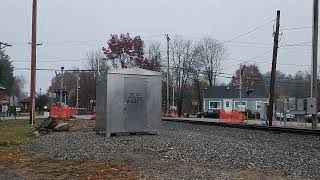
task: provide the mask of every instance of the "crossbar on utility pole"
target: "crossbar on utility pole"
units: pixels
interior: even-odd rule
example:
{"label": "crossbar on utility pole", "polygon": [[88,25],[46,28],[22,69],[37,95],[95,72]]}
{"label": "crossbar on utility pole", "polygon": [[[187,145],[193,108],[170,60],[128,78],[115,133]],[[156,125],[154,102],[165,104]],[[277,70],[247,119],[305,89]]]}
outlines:
{"label": "crossbar on utility pole", "polygon": [[[12,45],[7,43],[1,42],[0,43],[0,50],[4,49],[6,47],[12,47]],[[3,45],[3,46],[2,47],[2,45]]]}
{"label": "crossbar on utility pole", "polygon": [[37,38],[37,0],[33,0],[32,11],[32,33],[31,52],[31,77],[30,96],[30,124],[34,125],[35,111],[35,97],[36,79],[36,56]]}
{"label": "crossbar on utility pole", "polygon": [[168,34],[164,35],[166,36],[167,44],[167,81],[166,79],[167,83],[167,93],[166,91],[167,96],[166,109],[167,113],[169,113],[170,106],[169,101],[169,72],[170,74],[169,69],[169,45],[170,39]]}
{"label": "crossbar on utility pole", "polygon": [[[318,109],[317,102],[318,104],[317,97],[317,65],[318,47],[318,25],[319,7],[319,2],[318,0],[314,0],[313,3],[313,24],[312,43],[312,74],[311,93],[311,97],[313,97],[315,99],[316,113]],[[317,129],[317,118],[316,114],[312,114],[312,129]]]}
{"label": "crossbar on utility pole", "polygon": [[276,30],[274,34],[274,38],[273,55],[272,63],[271,78],[270,85],[269,100],[268,119],[268,125],[271,126],[272,126],[273,116],[273,110],[275,94],[275,83],[276,71],[276,67],[278,51],[279,36],[280,24],[280,10],[278,10],[277,13],[276,26]]}

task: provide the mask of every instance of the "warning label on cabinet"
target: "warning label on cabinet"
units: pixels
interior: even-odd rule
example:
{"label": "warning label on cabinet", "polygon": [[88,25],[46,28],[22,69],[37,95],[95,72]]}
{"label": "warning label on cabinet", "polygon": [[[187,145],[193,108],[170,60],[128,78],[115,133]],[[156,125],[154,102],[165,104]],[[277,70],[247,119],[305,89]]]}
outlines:
{"label": "warning label on cabinet", "polygon": [[127,98],[127,103],[138,104],[143,103],[143,98],[142,93],[129,93],[128,97]]}

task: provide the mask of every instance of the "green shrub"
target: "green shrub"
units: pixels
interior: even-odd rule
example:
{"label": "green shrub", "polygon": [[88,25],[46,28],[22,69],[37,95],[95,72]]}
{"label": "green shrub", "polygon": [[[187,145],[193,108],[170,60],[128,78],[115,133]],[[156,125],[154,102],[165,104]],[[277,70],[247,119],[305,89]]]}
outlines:
{"label": "green shrub", "polygon": [[254,115],[250,109],[246,109],[245,113],[244,111],[243,113],[249,118],[254,118]]}

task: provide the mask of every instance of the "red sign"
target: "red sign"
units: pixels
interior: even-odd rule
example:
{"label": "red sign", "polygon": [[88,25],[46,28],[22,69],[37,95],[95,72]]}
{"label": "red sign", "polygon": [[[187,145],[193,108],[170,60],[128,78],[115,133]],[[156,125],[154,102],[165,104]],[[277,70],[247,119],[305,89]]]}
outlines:
{"label": "red sign", "polygon": [[1,105],[7,105],[9,102],[10,101],[6,98],[2,98],[1,101]]}

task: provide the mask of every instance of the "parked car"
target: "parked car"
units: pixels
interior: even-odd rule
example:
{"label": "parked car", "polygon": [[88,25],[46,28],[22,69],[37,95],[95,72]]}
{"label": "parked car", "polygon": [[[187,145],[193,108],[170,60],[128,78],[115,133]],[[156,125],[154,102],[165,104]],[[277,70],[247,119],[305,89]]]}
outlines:
{"label": "parked car", "polygon": [[220,110],[216,110],[210,109],[212,110],[208,110],[206,113],[205,111],[204,118],[213,118],[218,119],[220,117],[219,113],[220,115]]}
{"label": "parked car", "polygon": [[[308,123],[312,123],[312,115],[310,114],[306,114],[306,122]],[[320,123],[320,112],[318,112],[317,115],[318,123]]]}
{"label": "parked car", "polygon": [[200,118],[204,117],[206,112],[198,112],[197,114],[196,112],[196,117],[199,118]]}
{"label": "parked car", "polygon": [[286,114],[287,121],[293,121],[295,117],[295,115],[293,114],[287,113],[289,114]]}
{"label": "parked car", "polygon": [[183,116],[185,118],[189,118],[189,113],[183,113],[182,117]]}
{"label": "parked car", "polygon": [[[284,117],[283,113],[276,113],[275,117],[276,115],[276,120],[281,121],[285,120],[284,119]],[[293,114],[287,113],[286,116],[287,121],[293,121],[295,117],[295,115]]]}
{"label": "parked car", "polygon": [[277,113],[275,114],[276,120],[280,121],[281,120],[282,122],[283,118],[283,113]]}

